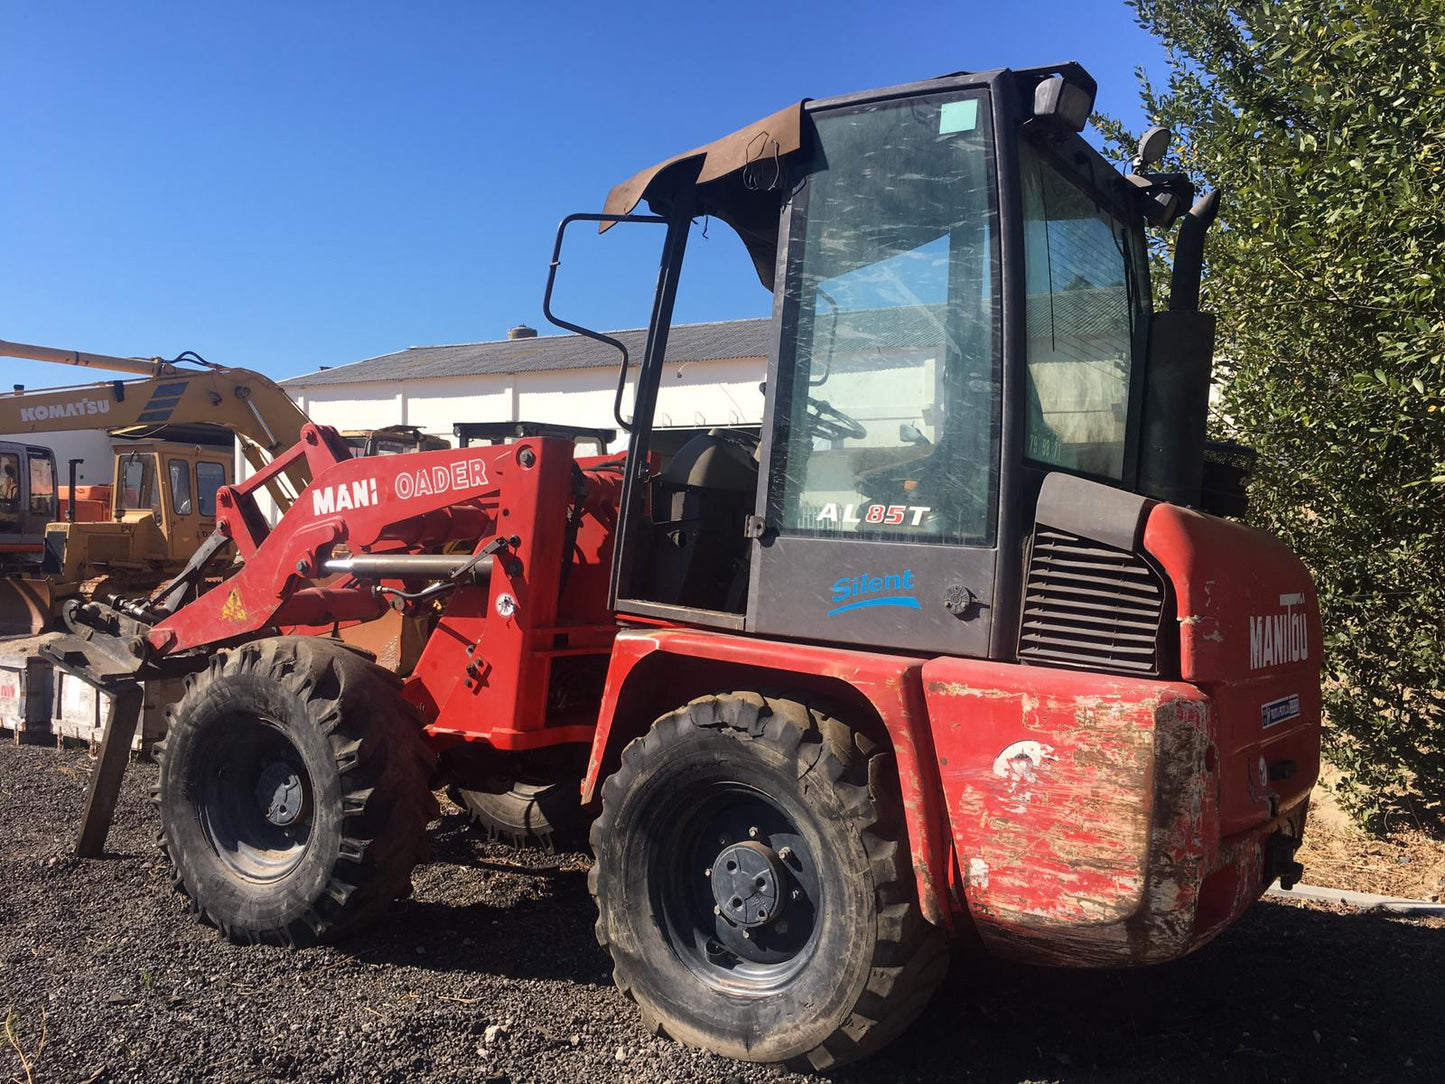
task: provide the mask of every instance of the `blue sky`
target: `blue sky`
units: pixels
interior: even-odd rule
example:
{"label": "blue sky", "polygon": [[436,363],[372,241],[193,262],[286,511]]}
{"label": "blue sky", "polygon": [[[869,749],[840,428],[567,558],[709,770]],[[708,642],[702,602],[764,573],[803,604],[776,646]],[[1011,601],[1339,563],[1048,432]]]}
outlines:
{"label": "blue sky", "polygon": [[[0,338],[125,355],[197,351],[211,360],[284,377],[413,345],[494,339],[520,321],[548,332],[539,307],[555,224],[568,211],[597,209],[610,186],[663,157],[715,138],[802,97],[822,97],[961,70],[1079,60],[1100,80],[1099,107],[1137,122],[1136,65],[1160,72],[1163,54],[1121,0],[1036,0],[1032,3],[546,4],[311,2],[93,4],[0,0],[0,149]],[[614,230],[602,239],[579,233],[565,256],[557,309],[580,322],[611,328],[644,324],[655,274],[655,235]],[[695,231],[678,303],[679,321],[765,315],[769,303],[730,231],[714,223],[705,240]],[[85,378],[77,369],[3,360],[0,387],[73,383]]]}

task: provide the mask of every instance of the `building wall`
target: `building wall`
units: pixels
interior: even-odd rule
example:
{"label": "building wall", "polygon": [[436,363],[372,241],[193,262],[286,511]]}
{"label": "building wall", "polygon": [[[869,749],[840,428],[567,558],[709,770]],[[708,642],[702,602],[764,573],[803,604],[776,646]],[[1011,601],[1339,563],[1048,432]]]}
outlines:
{"label": "building wall", "polygon": [[[345,430],[375,428],[398,424],[415,425],[427,433],[453,440],[453,423],[520,420],[558,423],[593,428],[618,428],[613,413],[617,368],[602,368],[444,377],[395,382],[364,382],[310,386],[295,381],[286,385],[293,398],[313,421]],[[660,388],[656,424],[662,427],[722,426],[761,423],[764,398],[759,386],[765,378],[766,358],[748,358],[667,365]],[[238,452],[235,477],[243,479],[254,473]],[[274,523],[276,510],[264,493],[259,502]],[[623,405],[624,416],[631,416],[631,381]],[[621,451],[627,444],[625,432],[608,449]]]}
{"label": "building wall", "polygon": [[[585,369],[434,378],[394,383],[368,383],[321,385],[288,384],[288,390],[313,421],[346,429],[373,428],[396,424],[416,425],[428,433],[451,438],[453,423],[463,421],[542,421],[598,428],[617,428],[613,415],[616,368]],[[659,393],[657,425],[682,426],[760,424],[764,399],[759,387],[765,376],[766,359],[752,358],[667,365]],[[631,387],[624,397],[624,415],[631,413]],[[613,450],[626,446],[622,433]]]}
{"label": "building wall", "polygon": [[114,457],[111,438],[105,430],[65,430],[52,432],[8,435],[0,433],[0,441],[29,444],[51,449],[55,459],[58,484],[68,484],[68,460],[72,458],[82,459],[83,463],[78,466],[78,484],[106,484],[112,481]]}

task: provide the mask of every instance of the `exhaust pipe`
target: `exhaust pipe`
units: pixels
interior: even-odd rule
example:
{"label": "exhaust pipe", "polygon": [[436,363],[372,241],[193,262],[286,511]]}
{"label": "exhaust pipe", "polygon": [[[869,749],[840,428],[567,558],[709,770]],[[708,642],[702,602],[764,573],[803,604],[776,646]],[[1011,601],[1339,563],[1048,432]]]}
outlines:
{"label": "exhaust pipe", "polygon": [[1176,243],[1174,263],[1172,269],[1169,311],[1198,311],[1201,286],[1205,234],[1217,217],[1219,192],[1215,190],[1196,201],[1182,222]]}
{"label": "exhaust pipe", "polygon": [[68,474],[69,496],[66,513],[65,520],[72,523],[76,521],[76,510],[78,475],[78,466],[84,462],[83,458],[69,458],[68,463]]}
{"label": "exhaust pipe", "polygon": [[1198,200],[1185,217],[1176,241],[1169,310],[1153,314],[1150,324],[1145,380],[1139,489],[1143,494],[1176,504],[1197,507],[1201,500],[1207,419],[1215,330],[1215,316],[1198,310],[1205,235],[1218,213],[1218,191],[1213,191]]}

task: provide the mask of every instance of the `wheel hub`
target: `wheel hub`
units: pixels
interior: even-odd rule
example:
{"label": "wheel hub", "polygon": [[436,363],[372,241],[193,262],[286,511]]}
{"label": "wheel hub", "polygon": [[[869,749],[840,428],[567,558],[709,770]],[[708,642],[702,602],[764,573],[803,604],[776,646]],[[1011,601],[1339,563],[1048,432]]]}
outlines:
{"label": "wheel hub", "polygon": [[304,803],[304,786],[295,768],[285,762],[272,762],[261,771],[256,787],[256,798],[268,822],[276,826],[285,827],[294,824],[302,814]]}
{"label": "wheel hub", "polygon": [[750,929],[765,925],[776,920],[783,910],[787,898],[788,874],[778,854],[764,844],[751,840],[725,846],[714,861],[709,880],[719,914],[735,925]]}

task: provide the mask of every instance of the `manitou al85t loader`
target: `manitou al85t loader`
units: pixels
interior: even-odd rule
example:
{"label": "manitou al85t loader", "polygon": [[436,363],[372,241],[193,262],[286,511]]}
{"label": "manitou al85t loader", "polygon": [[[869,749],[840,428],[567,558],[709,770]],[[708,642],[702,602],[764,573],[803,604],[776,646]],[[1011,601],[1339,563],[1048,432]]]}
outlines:
{"label": "manitou al85t loader", "polygon": [[[245,564],[218,588],[198,593],[200,563],[148,598],[86,611],[93,636],[57,642],[53,658],[131,703],[147,676],[192,675],[160,750],[159,815],[176,882],[202,915],[235,941],[307,942],[353,934],[407,889],[441,785],[476,790],[498,779],[530,782],[528,815],[558,831],[568,811],[546,791],[570,790],[591,823],[598,936],[649,1029],[734,1057],[828,1067],[876,1050],[920,1012],[944,974],[950,937],[1007,960],[1100,968],[1169,960],[1199,947],[1236,918],[1276,876],[1291,880],[1319,752],[1319,620],[1310,575],[1277,540],[1199,509],[1213,323],[1196,305],[1208,197],[1183,216],[1168,312],[1152,312],[1144,227],[1175,219],[1193,196],[1182,176],[1118,174],[1081,138],[1095,83],[1072,65],[966,74],[795,106],[628,180],[589,221],[657,223],[665,234],[655,306],[636,380],[626,456],[578,458],[571,440],[535,435],[507,444],[354,460],[333,431],[316,425],[256,477],[220,491],[212,554],[235,547]],[[653,414],[689,225],[705,214],[736,228],[776,301],[761,443],[730,431],[700,436],[662,465],[650,449]],[[415,667],[394,675],[329,634],[398,606],[430,630]],[[304,459],[313,481],[274,528],[255,513],[258,486]],[[1160,154],[1151,137],[1136,171]]]}

